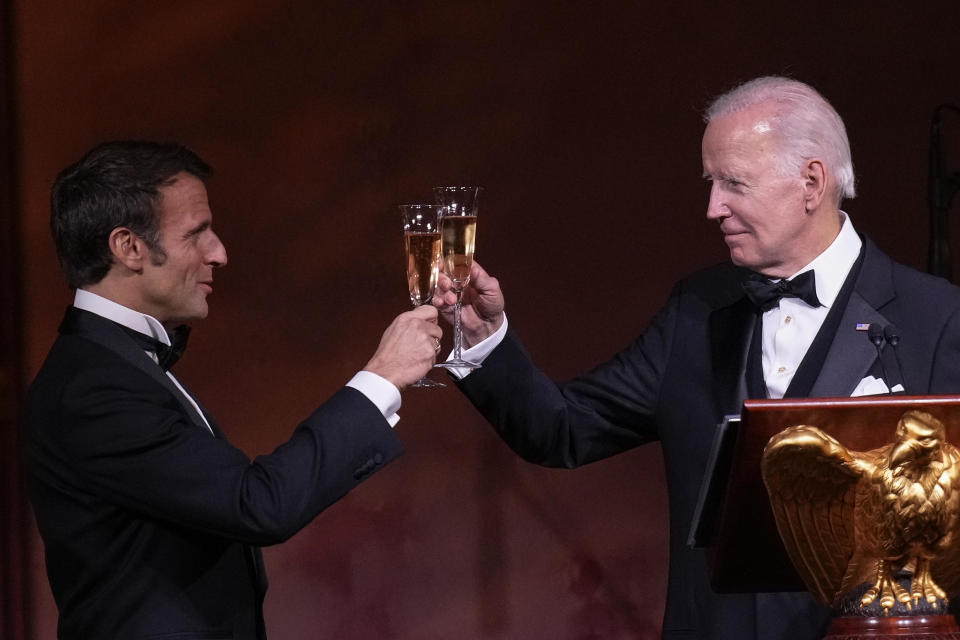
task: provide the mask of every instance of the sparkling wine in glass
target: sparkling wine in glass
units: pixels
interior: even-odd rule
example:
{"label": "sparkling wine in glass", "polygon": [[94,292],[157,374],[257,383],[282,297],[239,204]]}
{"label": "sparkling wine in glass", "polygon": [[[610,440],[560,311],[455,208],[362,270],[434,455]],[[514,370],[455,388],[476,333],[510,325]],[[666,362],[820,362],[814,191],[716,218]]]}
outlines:
{"label": "sparkling wine in glass", "polygon": [[477,217],[479,196],[483,192],[483,187],[451,186],[451,187],[434,187],[435,200],[438,206],[443,206],[443,214],[441,222],[443,267],[453,284],[452,288],[457,298],[454,310],[454,349],[452,358],[435,366],[439,367],[469,369],[479,368],[480,364],[464,360],[462,354],[461,308],[463,290],[469,281],[475,247]]}
{"label": "sparkling wine in glass", "polygon": [[[442,207],[435,205],[412,204],[399,206],[402,215],[408,289],[412,305],[416,307],[430,302],[436,288],[441,260],[441,237],[440,226]],[[445,387],[443,383],[425,377],[409,385],[413,387]]]}

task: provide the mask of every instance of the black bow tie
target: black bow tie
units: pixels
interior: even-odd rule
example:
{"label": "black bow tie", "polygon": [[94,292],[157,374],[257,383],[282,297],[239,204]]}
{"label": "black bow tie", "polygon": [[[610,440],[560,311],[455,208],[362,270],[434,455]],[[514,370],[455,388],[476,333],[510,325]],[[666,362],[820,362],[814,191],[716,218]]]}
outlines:
{"label": "black bow tie", "polygon": [[130,328],[123,327],[127,334],[131,336],[142,348],[155,354],[159,364],[164,371],[168,371],[180,358],[185,351],[190,331],[190,326],[182,325],[168,332],[172,345],[167,345],[152,337]]}
{"label": "black bow tie", "polygon": [[763,312],[777,306],[782,297],[795,297],[800,299],[815,308],[821,305],[816,293],[814,270],[809,270],[798,275],[790,281],[783,279],[774,283],[761,274],[753,273],[740,284],[750,300]]}

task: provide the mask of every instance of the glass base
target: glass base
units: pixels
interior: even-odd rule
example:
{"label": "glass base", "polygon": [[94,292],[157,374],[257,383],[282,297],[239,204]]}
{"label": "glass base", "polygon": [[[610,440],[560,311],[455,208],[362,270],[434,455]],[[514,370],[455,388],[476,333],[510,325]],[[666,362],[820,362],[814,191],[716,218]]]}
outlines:
{"label": "glass base", "polygon": [[425,377],[409,385],[409,387],[415,388],[438,387],[443,387],[447,386],[443,383]]}
{"label": "glass base", "polygon": [[451,359],[434,365],[435,368],[458,369],[476,369],[481,368],[481,364],[460,359]]}

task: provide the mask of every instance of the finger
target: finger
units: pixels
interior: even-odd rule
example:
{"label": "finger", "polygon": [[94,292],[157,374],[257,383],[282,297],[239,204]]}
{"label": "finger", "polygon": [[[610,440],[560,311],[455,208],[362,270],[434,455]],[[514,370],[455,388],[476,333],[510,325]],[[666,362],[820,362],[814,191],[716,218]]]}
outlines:
{"label": "finger", "polygon": [[486,290],[496,285],[496,279],[491,277],[478,262],[473,262],[471,269],[471,281],[474,283],[477,290]]}
{"label": "finger", "polygon": [[486,274],[485,270],[483,268],[480,263],[474,260],[471,267],[471,280]]}
{"label": "finger", "polygon": [[436,291],[433,296],[432,299],[433,306],[437,307],[441,311],[449,311],[456,301],[456,294],[451,291],[439,292],[441,291]]}
{"label": "finger", "polygon": [[441,270],[438,275],[438,281],[437,286],[443,291],[449,290],[452,286],[452,281],[446,273]]}
{"label": "finger", "polygon": [[422,305],[407,313],[414,317],[422,320],[435,322],[438,316],[438,312],[437,308],[431,305]]}

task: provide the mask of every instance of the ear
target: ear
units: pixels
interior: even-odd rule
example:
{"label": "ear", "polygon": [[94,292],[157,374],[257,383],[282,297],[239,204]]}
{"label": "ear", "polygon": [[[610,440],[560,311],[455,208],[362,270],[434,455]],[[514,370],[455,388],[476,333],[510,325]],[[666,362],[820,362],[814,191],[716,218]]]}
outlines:
{"label": "ear", "polygon": [[148,256],[149,249],[139,236],[127,228],[123,227],[117,227],[111,231],[108,241],[110,250],[114,258],[115,263],[121,265],[131,271],[139,273],[143,268],[143,262]]}
{"label": "ear", "polygon": [[803,194],[806,211],[810,213],[817,210],[819,208],[825,197],[827,189],[827,175],[826,170],[821,160],[815,158],[808,161],[803,170]]}

